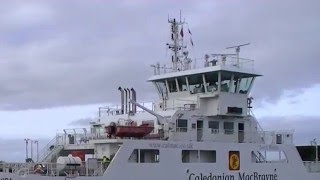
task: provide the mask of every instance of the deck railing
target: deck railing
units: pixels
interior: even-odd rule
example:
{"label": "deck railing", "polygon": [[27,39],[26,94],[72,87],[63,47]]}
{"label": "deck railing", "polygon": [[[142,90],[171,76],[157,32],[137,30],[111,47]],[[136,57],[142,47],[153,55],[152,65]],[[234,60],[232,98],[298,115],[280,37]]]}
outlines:
{"label": "deck railing", "polygon": [[39,155],[39,162],[45,161],[48,157],[49,155],[53,153],[59,149],[61,150],[63,148],[60,146],[63,146],[63,142],[62,138],[63,138],[62,136],[57,134],[40,152]]}
{"label": "deck railing", "polygon": [[[82,162],[82,163],[77,170],[70,171],[66,171],[62,170],[63,171],[58,172],[57,167],[60,165],[64,166],[65,165],[54,163],[40,163],[42,164],[34,163],[0,163],[0,172],[13,173],[14,173],[20,176],[24,177],[30,174],[32,174],[44,176],[63,176],[67,177],[88,176],[102,176],[107,168],[109,164],[105,164],[105,165],[100,161],[95,161],[95,163],[94,164],[86,162]],[[41,165],[40,168],[39,167],[38,169],[39,165]]]}
{"label": "deck railing", "polygon": [[[226,56],[226,59],[221,56],[212,56],[214,57],[208,59],[208,61],[207,61],[203,58],[198,58],[192,59],[191,63],[187,65],[180,63],[178,66],[179,71],[183,71],[193,69],[197,69],[207,67],[217,66],[226,67],[233,67],[241,69],[252,70],[254,70],[254,60],[243,58],[239,58],[239,64],[236,56]],[[159,64],[159,63],[151,66],[154,68],[154,75],[159,75],[173,72],[172,65],[172,64],[167,63]]]}

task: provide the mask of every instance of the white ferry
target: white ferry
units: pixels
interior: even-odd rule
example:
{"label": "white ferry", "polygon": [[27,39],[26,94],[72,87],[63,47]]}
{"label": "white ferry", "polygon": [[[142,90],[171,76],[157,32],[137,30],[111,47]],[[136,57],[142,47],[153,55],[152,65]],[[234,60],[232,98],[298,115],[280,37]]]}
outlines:
{"label": "white ferry", "polygon": [[144,104],[137,102],[136,91],[132,88],[118,87],[122,105],[115,107],[100,107],[98,120],[90,124],[91,130],[81,129],[64,130],[63,134],[57,134],[42,151],[36,160],[28,158],[28,163],[0,163],[0,180],[64,180],[68,179],[91,180],[159,180],[165,179],[178,180],[320,180],[320,165],[317,160],[310,162],[303,162],[293,142],[293,131],[279,131],[267,132],[262,129],[252,113],[251,100],[249,94],[254,82],[260,75],[254,71],[252,60],[240,58],[239,54],[241,45],[232,47],[237,51],[233,54],[215,54],[205,55],[201,62],[203,66],[197,66],[194,60],[188,57],[187,44],[183,39],[183,20],[169,19],[172,41],[166,45],[172,52],[172,67],[158,63],[154,66],[154,74],[148,81],[153,83],[159,96],[158,102]]}

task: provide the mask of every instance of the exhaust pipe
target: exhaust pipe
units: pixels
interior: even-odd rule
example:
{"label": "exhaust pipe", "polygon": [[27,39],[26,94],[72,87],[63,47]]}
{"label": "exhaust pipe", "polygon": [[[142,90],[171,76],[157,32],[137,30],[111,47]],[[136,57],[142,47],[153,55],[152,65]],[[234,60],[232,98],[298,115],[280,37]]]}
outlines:
{"label": "exhaust pipe", "polygon": [[118,89],[121,93],[121,114],[124,114],[124,91],[120,86]]}
{"label": "exhaust pipe", "polygon": [[128,108],[127,106],[128,102],[128,93],[126,89],[127,88],[122,89],[125,91],[125,103],[124,101],[125,105],[125,114],[127,114],[128,110],[127,112]]}
{"label": "exhaust pipe", "polygon": [[131,92],[129,88],[127,88],[128,96],[128,103],[127,101],[128,105],[128,113],[130,113],[131,109],[131,105],[130,101],[131,97]]}
{"label": "exhaust pipe", "polygon": [[[137,102],[136,97],[136,91],[132,88],[131,87],[132,99],[133,101]],[[133,113],[136,113],[137,111],[137,105],[136,104],[132,104],[132,109]]]}

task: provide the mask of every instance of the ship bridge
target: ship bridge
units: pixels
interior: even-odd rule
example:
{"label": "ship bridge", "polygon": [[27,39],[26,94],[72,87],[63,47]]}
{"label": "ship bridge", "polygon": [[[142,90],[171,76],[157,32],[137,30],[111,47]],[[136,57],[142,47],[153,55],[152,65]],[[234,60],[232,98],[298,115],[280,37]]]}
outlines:
{"label": "ship bridge", "polygon": [[196,108],[201,109],[202,113],[207,116],[224,115],[247,116],[247,99],[255,78],[262,75],[256,73],[253,68],[253,60],[237,58],[232,55],[222,54],[217,55],[216,54],[209,56],[207,54],[203,60],[203,65],[198,67],[175,71],[171,69],[169,72],[163,68],[155,67],[155,75],[147,80],[154,84],[157,90],[160,100],[156,107],[160,110],[191,108]]}

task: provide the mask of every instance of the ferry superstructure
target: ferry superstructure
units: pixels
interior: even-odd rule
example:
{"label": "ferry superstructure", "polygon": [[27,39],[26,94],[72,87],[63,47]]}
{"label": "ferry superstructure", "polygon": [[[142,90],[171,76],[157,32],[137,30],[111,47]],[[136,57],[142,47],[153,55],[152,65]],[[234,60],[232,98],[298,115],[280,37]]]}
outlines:
{"label": "ferry superstructure", "polygon": [[162,65],[158,63],[152,66],[155,74],[147,80],[154,85],[159,96],[159,100],[151,104],[138,103],[135,88],[118,87],[121,101],[120,106],[112,107],[100,107],[97,121],[90,123],[91,130],[79,129],[66,130],[52,139],[44,149],[37,161],[31,159],[26,163],[6,163],[0,164],[0,180],[17,180],[78,179],[147,180],[153,179],[196,180],[320,180],[320,165],[317,160],[313,162],[303,162],[293,142],[293,130],[265,132],[251,112],[251,103],[252,99],[249,94],[255,80],[261,75],[255,72],[253,66],[254,60],[239,58],[240,48],[246,44],[230,47],[236,51],[230,54],[206,54],[202,60],[202,66],[196,66],[194,62],[189,56],[186,44],[183,39],[183,20],[169,19],[171,34],[171,42],[166,45],[172,51],[171,66]]}

